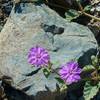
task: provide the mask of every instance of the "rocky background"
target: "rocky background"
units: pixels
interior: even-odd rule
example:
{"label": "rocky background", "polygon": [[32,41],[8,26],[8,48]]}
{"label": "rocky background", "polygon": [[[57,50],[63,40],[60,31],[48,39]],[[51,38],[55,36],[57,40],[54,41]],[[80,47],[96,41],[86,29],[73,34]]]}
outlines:
{"label": "rocky background", "polygon": [[[0,0],[0,32],[1,30],[2,29],[4,25],[7,20],[8,17],[15,2],[16,1],[16,2],[21,1],[19,0],[15,0],[15,1],[13,0]],[[95,35],[97,39],[98,43],[100,39],[99,40],[100,27],[100,23],[99,21],[95,21],[92,19],[86,16],[83,15],[81,16],[80,17],[73,20],[74,21],[80,24],[88,26],[92,31]],[[98,17],[99,19],[100,15],[100,5],[99,0],[82,0],[82,5],[85,6],[89,4],[93,5],[92,6],[92,7],[89,13],[93,15]],[[70,9],[74,8],[72,9],[78,9],[77,4],[74,2],[77,0],[57,0],[59,1],[53,0],[49,0],[50,3],[61,5],[64,7],[66,7],[67,9],[71,8]],[[48,4],[49,6],[50,7],[55,10],[63,17],[65,16],[64,14],[65,10],[58,7],[56,7],[51,4],[52,5]],[[35,1],[33,0],[28,0],[29,2],[31,1]],[[28,1],[26,0],[21,0],[23,2],[24,1]]]}
{"label": "rocky background", "polygon": [[[36,69],[30,66],[27,62],[26,55],[27,57],[27,50],[34,45],[38,44],[46,48],[49,52],[51,56],[51,61],[52,61],[54,65],[53,67],[57,70],[61,64],[72,59],[78,59],[79,62],[82,67],[85,65],[90,63],[90,58],[92,54],[96,54],[97,48],[99,44],[100,46],[100,21],[92,19],[92,18],[83,14],[69,21],[66,16],[68,16],[68,13],[65,13],[70,9],[80,10],[76,1],[77,0],[48,0],[49,2],[50,3],[46,2],[42,3],[42,1],[36,2],[38,0],[26,0],[18,1],[20,0],[15,1],[9,0],[1,0],[0,3],[0,31],[1,29],[0,38],[0,86],[1,84],[0,93],[1,97],[0,100],[85,100],[82,96],[82,87],[85,83],[80,83],[78,84],[79,88],[75,89],[74,88],[66,93],[60,93],[59,90],[60,84],[54,79],[55,75],[56,74],[52,74],[49,79],[46,79],[41,70]],[[83,7],[90,4],[92,5],[91,9],[88,13],[99,18],[100,16],[100,4],[98,0],[94,0],[92,1],[88,0],[84,0],[81,2]],[[93,100],[99,100],[98,94]],[[33,2],[35,1],[36,3]],[[68,8],[66,9],[63,8]],[[59,59],[58,57],[59,54]]]}

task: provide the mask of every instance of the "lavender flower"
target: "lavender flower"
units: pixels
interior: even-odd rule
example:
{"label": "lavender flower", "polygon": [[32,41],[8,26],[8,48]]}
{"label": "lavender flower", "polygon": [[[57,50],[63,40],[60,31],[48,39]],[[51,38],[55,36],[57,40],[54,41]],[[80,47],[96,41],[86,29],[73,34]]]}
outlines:
{"label": "lavender flower", "polygon": [[46,49],[42,48],[43,47],[35,46],[37,47],[32,47],[29,51],[28,58],[28,62],[32,65],[34,65],[38,67],[43,66],[47,66],[50,60],[50,57]]}
{"label": "lavender flower", "polygon": [[77,82],[81,79],[80,74],[82,71],[80,67],[79,69],[79,66],[77,62],[71,61],[69,62],[62,66],[62,67],[59,72],[61,79],[63,79],[68,85],[74,83],[72,82]]}

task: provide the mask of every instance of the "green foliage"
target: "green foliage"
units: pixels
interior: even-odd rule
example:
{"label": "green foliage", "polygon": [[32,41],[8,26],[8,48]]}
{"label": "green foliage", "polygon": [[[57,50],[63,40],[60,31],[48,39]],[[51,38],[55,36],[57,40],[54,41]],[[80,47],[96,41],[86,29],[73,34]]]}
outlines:
{"label": "green foliage", "polygon": [[90,11],[92,7],[92,5],[88,5],[84,7],[84,11]]}
{"label": "green foliage", "polygon": [[85,95],[83,95],[85,99],[86,100],[91,100],[91,98],[92,98],[96,95],[99,90],[99,89],[98,85],[91,85],[90,82],[86,82],[84,88],[84,92],[83,90],[84,94]]}
{"label": "green foliage", "polygon": [[86,72],[86,71],[90,71],[95,69],[93,65],[87,65],[83,67],[85,68],[81,69]]}
{"label": "green foliage", "polygon": [[100,89],[100,82],[99,80],[98,86]]}
{"label": "green foliage", "polygon": [[75,10],[73,9],[68,10],[65,14],[66,18],[66,19],[70,21],[78,17],[79,17],[80,14]]}
{"label": "green foliage", "polygon": [[46,78],[48,78],[50,74],[50,72],[47,68],[43,68],[43,72]]}
{"label": "green foliage", "polygon": [[93,55],[94,56],[91,56],[92,65],[97,69],[99,68],[99,61],[98,57]]}
{"label": "green foliage", "polygon": [[62,84],[60,88],[60,92],[66,91],[67,87],[66,83],[59,77],[55,77],[56,80],[61,84]]}
{"label": "green foliage", "polygon": [[92,55],[91,58],[92,61],[96,63],[98,63],[98,58],[94,55]]}
{"label": "green foliage", "polygon": [[66,83],[65,85],[64,83],[60,88],[60,92],[66,91],[67,87]]}
{"label": "green foliage", "polygon": [[60,83],[64,84],[64,81],[59,77],[55,77],[56,80]]}
{"label": "green foliage", "polygon": [[86,71],[84,72],[88,71],[92,71],[99,68],[99,61],[98,57],[93,55],[94,56],[91,56],[92,65],[88,65],[84,66],[83,71]]}

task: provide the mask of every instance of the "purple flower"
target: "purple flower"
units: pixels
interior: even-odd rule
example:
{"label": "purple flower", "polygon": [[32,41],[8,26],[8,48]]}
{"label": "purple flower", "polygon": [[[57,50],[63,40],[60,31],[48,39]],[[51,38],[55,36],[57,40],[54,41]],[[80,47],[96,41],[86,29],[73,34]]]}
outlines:
{"label": "purple flower", "polygon": [[38,67],[45,66],[47,66],[50,60],[50,57],[46,49],[42,48],[43,47],[35,46],[37,47],[33,47],[29,50],[28,57],[28,62],[32,65],[34,65]]}
{"label": "purple flower", "polygon": [[74,83],[72,82],[77,82],[81,79],[80,74],[82,71],[81,67],[80,69],[78,63],[74,61],[71,61],[69,62],[62,66],[62,67],[59,72],[61,79],[63,79],[68,85]]}

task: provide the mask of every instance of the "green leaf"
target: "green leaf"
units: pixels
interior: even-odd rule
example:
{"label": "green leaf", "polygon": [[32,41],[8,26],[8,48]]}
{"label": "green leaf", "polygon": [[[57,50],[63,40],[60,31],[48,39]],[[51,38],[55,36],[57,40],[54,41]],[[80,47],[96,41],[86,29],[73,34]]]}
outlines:
{"label": "green leaf", "polygon": [[95,69],[93,65],[86,65],[86,67],[85,65],[83,69],[82,69],[84,72],[94,70]]}
{"label": "green leaf", "polygon": [[90,100],[96,95],[99,90],[99,89],[98,85],[94,85],[96,86],[90,84],[90,82],[86,82],[84,88],[84,92],[83,90],[84,94],[85,95],[83,95],[85,100]]}
{"label": "green leaf", "polygon": [[60,83],[64,84],[64,81],[59,77],[55,77],[56,80]]}
{"label": "green leaf", "polygon": [[44,67],[43,72],[46,78],[48,78],[50,74],[50,72],[46,67],[45,69]]}
{"label": "green leaf", "polygon": [[92,5],[87,5],[86,7],[85,5],[84,11],[90,11],[92,7]]}
{"label": "green leaf", "polygon": [[91,58],[93,67],[94,66],[97,70],[98,68],[98,64],[99,60],[97,56],[92,55]]}
{"label": "green leaf", "polygon": [[100,88],[100,80],[98,83],[98,88]]}
{"label": "green leaf", "polygon": [[66,90],[67,89],[67,85],[65,84],[63,84],[60,88],[60,92],[62,92]]}
{"label": "green leaf", "polygon": [[79,17],[80,14],[75,10],[71,9],[69,10],[65,13],[66,19],[70,21],[78,17]]}

